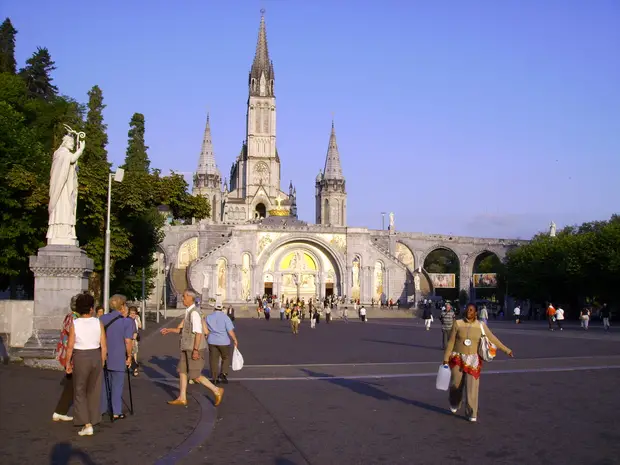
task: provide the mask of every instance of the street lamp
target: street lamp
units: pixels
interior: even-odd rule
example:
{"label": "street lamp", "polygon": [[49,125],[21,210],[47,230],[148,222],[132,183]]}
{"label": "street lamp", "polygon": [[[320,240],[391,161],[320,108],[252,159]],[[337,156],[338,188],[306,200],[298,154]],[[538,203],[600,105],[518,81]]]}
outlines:
{"label": "street lamp", "polygon": [[111,232],[110,228],[111,204],[112,178],[116,182],[122,182],[124,175],[124,169],[118,167],[115,173],[109,173],[108,188],[107,211],[107,215],[105,239],[104,277],[104,287],[103,306],[106,313],[109,311],[110,277],[110,240]]}
{"label": "street lamp", "polygon": [[386,212],[381,212],[382,218],[382,230],[386,229],[385,228],[384,225]]}

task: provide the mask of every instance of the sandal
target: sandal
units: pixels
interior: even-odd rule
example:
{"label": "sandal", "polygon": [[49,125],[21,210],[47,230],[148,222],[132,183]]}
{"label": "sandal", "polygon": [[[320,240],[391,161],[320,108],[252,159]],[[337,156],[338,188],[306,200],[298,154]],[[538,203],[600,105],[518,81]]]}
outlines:
{"label": "sandal", "polygon": [[135,369],[133,373],[133,376],[136,377],[140,374],[139,373],[137,369]]}
{"label": "sandal", "polygon": [[114,420],[121,420],[126,418],[126,415],[125,414],[121,414],[119,415],[115,415],[113,416]]}

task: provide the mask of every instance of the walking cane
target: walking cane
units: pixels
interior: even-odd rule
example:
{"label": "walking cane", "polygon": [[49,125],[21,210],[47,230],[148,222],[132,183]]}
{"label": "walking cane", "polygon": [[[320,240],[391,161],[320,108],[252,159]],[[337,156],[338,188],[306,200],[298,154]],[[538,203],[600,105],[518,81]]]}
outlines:
{"label": "walking cane", "polygon": [[132,394],[131,379],[129,367],[127,367],[126,372],[127,370],[128,384],[129,393],[130,403],[130,412],[132,416],[134,413],[133,401]]}
{"label": "walking cane", "polygon": [[107,364],[104,367],[104,376],[106,391],[106,395],[108,403],[108,411],[110,416],[110,420],[113,424],[114,420],[111,396],[111,388],[109,376],[109,372],[107,368]]}

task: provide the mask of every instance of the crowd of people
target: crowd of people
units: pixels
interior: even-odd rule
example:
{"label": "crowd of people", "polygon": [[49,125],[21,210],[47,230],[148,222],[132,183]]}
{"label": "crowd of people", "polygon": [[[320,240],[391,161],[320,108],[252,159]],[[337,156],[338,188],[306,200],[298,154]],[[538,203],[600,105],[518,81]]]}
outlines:
{"label": "crowd of people", "polygon": [[[270,320],[272,311],[279,315],[279,319],[283,321],[290,321],[292,333],[299,334],[299,329],[302,322],[309,319],[311,329],[315,329],[317,324],[319,324],[323,315],[327,324],[331,322],[334,315],[338,316],[348,323],[348,314],[349,310],[346,298],[341,298],[329,296],[322,300],[315,298],[309,298],[307,302],[304,297],[300,298],[285,298],[285,296],[265,295],[266,296],[256,298],[256,310],[258,319],[264,318],[267,322]],[[367,322],[367,311],[364,305],[360,304],[360,300],[351,300],[351,305],[358,318],[363,322]]]}

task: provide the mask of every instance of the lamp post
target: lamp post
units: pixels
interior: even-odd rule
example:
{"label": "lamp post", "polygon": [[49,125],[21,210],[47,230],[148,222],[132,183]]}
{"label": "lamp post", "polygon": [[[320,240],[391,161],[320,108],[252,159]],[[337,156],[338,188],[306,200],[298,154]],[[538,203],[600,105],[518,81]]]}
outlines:
{"label": "lamp post", "polygon": [[168,319],[167,318],[167,281],[168,273],[170,268],[169,264],[166,264],[165,267],[164,277],[163,288],[163,293],[164,315],[164,320]]}
{"label": "lamp post", "polygon": [[107,215],[105,239],[104,275],[104,287],[103,306],[106,313],[109,311],[110,283],[110,241],[111,233],[110,226],[112,179],[116,182],[122,182],[124,175],[124,169],[118,167],[115,173],[109,173],[107,208]]}
{"label": "lamp post", "polygon": [[382,230],[386,229],[385,228],[384,225],[386,212],[381,212],[382,218]]}

